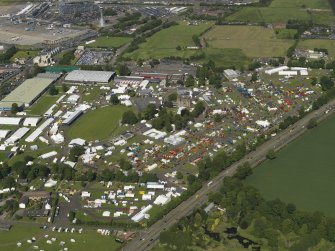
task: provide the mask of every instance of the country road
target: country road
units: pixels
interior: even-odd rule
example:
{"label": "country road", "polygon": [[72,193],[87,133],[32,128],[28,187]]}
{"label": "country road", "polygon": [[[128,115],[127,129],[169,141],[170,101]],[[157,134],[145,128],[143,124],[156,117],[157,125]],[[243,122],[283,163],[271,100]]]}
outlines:
{"label": "country road", "polygon": [[[141,251],[150,250],[155,244],[158,239],[161,232],[164,231],[172,226],[182,218],[190,214],[193,210],[202,206],[208,201],[208,194],[219,189],[225,177],[233,175],[241,164],[248,162],[254,167],[266,159],[266,155],[269,150],[273,149],[276,151],[286,146],[307,131],[306,126],[310,119],[315,118],[319,121],[321,121],[333,114],[335,105],[335,100],[332,100],[318,110],[310,113],[290,127],[286,130],[281,132],[277,135],[257,148],[256,150],[248,154],[242,159],[232,165],[210,181],[203,185],[203,187],[187,200],[181,203],[179,206],[172,210],[160,220],[144,231],[125,246],[121,251]],[[330,111],[326,113],[327,109]]]}

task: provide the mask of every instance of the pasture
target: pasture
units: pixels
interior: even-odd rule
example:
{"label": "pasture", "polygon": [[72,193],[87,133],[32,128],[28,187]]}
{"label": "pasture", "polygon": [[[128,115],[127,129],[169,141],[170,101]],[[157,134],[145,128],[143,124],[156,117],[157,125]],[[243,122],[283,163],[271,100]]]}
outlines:
{"label": "pasture", "polygon": [[335,158],[334,152],[335,138],[335,115],[331,117],[279,152],[278,151],[276,160],[266,161],[254,170],[254,174],[247,179],[246,183],[259,189],[262,195],[269,200],[278,198],[286,202],[294,203],[298,209],[308,211],[320,211],[330,216],[335,216],[335,202],[333,197],[335,170],[334,166]]}
{"label": "pasture", "polygon": [[103,36],[96,39],[96,42],[89,44],[85,45],[86,47],[93,48],[118,48],[122,46],[131,41],[131,38],[129,37],[113,37]]}
{"label": "pasture", "polygon": [[269,7],[244,7],[237,11],[227,18],[227,20],[232,21],[242,21],[256,23],[262,22],[271,23],[286,23],[289,19],[310,20],[315,23],[322,24],[332,24],[335,20],[335,18],[331,10],[328,0],[284,0],[273,0]]}
{"label": "pasture", "polygon": [[300,41],[297,47],[305,50],[309,49],[313,50],[315,48],[321,48],[328,49],[329,56],[333,58],[334,60],[335,54],[335,42],[334,40],[318,39],[308,39],[306,40],[300,40]]}
{"label": "pasture", "polygon": [[204,35],[204,37],[210,48],[223,49],[241,49],[246,56],[251,58],[256,57],[274,57],[285,56],[289,47],[293,44],[293,40],[281,39],[277,39],[274,30],[258,26],[217,26]]}
{"label": "pasture", "polygon": [[[208,22],[197,25],[189,25],[184,22],[182,22],[177,25],[162,30],[156,33],[150,37],[146,39],[146,42],[140,44],[138,49],[130,53],[125,54],[124,58],[141,59],[147,59],[154,58],[158,59],[166,57],[174,56],[178,57],[187,58],[198,53],[196,50],[192,50],[186,49],[186,47],[195,45],[192,39],[192,35],[199,35],[212,25],[212,23]],[[176,46],[180,46],[182,49],[177,51]]]}
{"label": "pasture", "polygon": [[121,119],[124,112],[128,109],[124,106],[119,105],[115,106],[108,106],[94,110],[89,111],[80,117],[70,127],[68,131],[68,137],[71,139],[78,138],[82,138],[86,140],[95,140],[97,139],[102,140],[114,135],[120,130],[119,123]]}

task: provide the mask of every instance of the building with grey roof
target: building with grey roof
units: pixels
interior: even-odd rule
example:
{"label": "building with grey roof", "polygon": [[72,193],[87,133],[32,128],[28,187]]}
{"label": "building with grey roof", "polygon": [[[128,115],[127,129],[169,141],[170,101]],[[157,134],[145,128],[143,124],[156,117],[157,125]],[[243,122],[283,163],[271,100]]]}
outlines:
{"label": "building with grey roof", "polygon": [[44,78],[36,77],[34,78],[25,80],[22,84],[15,89],[0,102],[0,110],[5,111],[11,110],[12,104],[17,103],[19,107],[29,107],[47,90],[49,86],[55,82],[59,78]]}
{"label": "building with grey roof", "polygon": [[101,83],[105,84],[110,82],[115,74],[115,72],[109,71],[95,71],[79,70],[75,70],[71,72],[65,77],[65,81],[83,83]]}

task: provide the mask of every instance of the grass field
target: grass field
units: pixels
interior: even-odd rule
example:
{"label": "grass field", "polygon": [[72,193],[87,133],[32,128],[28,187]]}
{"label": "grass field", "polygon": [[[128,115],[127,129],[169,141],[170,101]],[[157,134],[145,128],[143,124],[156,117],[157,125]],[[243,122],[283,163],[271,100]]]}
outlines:
{"label": "grass field", "polygon": [[13,62],[15,59],[16,58],[32,58],[38,55],[38,51],[21,50],[20,50],[14,54],[10,60]]}
{"label": "grass field", "polygon": [[329,56],[333,58],[334,60],[335,56],[335,42],[334,40],[318,39],[311,39],[307,40],[300,40],[299,45],[298,43],[298,48],[303,49],[307,49],[322,48],[328,49]]}
{"label": "grass field", "polygon": [[[0,233],[0,250],[3,251],[30,250],[34,250],[33,246],[39,246],[38,250],[43,250],[54,251],[62,249],[60,245],[60,241],[64,241],[65,243],[64,247],[66,247],[70,250],[75,251],[84,250],[115,251],[119,249],[122,246],[114,241],[115,237],[109,236],[103,236],[95,232],[90,230],[86,231],[84,230],[82,234],[77,233],[53,232],[49,230],[42,230],[35,226],[19,225],[14,225],[11,230],[7,232],[2,230]],[[27,240],[32,238],[34,236],[37,240],[36,242],[31,244],[27,243]],[[54,238],[58,239],[52,244],[48,244],[45,242],[49,239]],[[17,242],[21,242],[22,246],[17,248]],[[70,239],[74,239],[76,243],[71,243]],[[43,237],[47,234],[48,238]]]}
{"label": "grass field", "polygon": [[211,48],[208,48],[204,49],[206,60],[211,60],[215,62],[217,66],[229,67],[234,66],[238,68],[239,69],[242,67],[246,67],[250,64],[251,60],[247,57],[241,49],[232,48],[228,48],[220,49],[209,47]]}
{"label": "grass field", "polygon": [[[58,95],[52,96],[47,93],[48,94],[45,94],[30,107],[27,111],[27,113],[35,115],[43,115],[55,102],[59,97],[61,95]],[[59,87],[58,89],[60,89]]]}
{"label": "grass field", "polygon": [[268,199],[272,199],[279,198],[284,201],[294,203],[300,210],[314,211],[318,210],[328,215],[335,216],[335,201],[333,197],[335,170],[334,166],[335,158],[334,152],[335,140],[335,115],[300,138],[278,153],[276,159],[271,161],[266,161],[254,170],[254,174],[247,179],[247,183],[258,188],[263,196]]}
{"label": "grass field", "polygon": [[76,121],[71,125],[68,131],[68,135],[70,139],[77,138],[82,138],[86,140],[91,140],[100,139],[98,140],[106,139],[111,136],[115,135],[120,129],[119,124],[123,114],[128,108],[121,106],[109,106],[90,111],[83,115]]}
{"label": "grass field", "polygon": [[95,48],[118,48],[131,41],[132,38],[128,37],[110,37],[104,36],[96,39],[96,42],[95,42],[91,44],[85,45],[86,47]]}
{"label": "grass field", "polygon": [[293,40],[281,39],[277,39],[274,30],[258,26],[217,26],[206,34],[205,33],[205,38],[210,48],[222,49],[233,48],[242,50],[244,54],[248,57],[264,57],[281,56],[285,56],[288,48],[293,44]]}
{"label": "grass field", "polygon": [[180,50],[175,49],[178,46],[185,47],[190,46],[194,46],[192,38],[193,35],[199,35],[213,24],[211,23],[202,23],[196,26],[194,25],[188,25],[184,22],[182,22],[178,25],[174,26],[162,30],[156,33],[152,36],[148,38],[146,42],[139,45],[139,49],[135,50],[134,52],[125,54],[125,57],[129,57],[136,60],[140,58],[142,59],[157,58],[157,59],[172,56],[176,56],[184,58],[187,58],[197,53],[197,51],[184,49]]}
{"label": "grass field", "polygon": [[311,20],[316,23],[321,24],[332,24],[335,20],[335,18],[330,8],[328,0],[273,0],[269,7],[243,7],[238,11],[227,18],[227,20],[232,21],[260,22],[275,23],[286,23],[288,19]]}
{"label": "grass field", "polygon": [[281,39],[294,39],[294,37],[297,32],[297,30],[295,29],[277,29],[275,30],[276,38]]}

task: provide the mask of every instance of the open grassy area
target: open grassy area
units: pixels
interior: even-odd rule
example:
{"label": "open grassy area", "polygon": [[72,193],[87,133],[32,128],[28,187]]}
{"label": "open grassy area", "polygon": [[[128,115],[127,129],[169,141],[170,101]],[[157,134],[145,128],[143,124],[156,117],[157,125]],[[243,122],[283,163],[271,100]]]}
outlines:
{"label": "open grassy area", "polygon": [[335,58],[335,42],[334,40],[318,39],[308,39],[306,40],[300,40],[299,45],[298,43],[298,48],[303,49],[309,49],[313,50],[315,48],[323,48],[328,49],[329,56],[333,58]]}
{"label": "open grassy area", "polygon": [[244,54],[248,57],[260,57],[285,56],[288,48],[293,44],[293,40],[281,39],[277,39],[274,30],[258,26],[217,26],[209,31],[204,37],[209,45],[210,48],[222,49],[233,48],[242,50]]}
{"label": "open grassy area", "polygon": [[238,68],[239,70],[242,67],[246,68],[251,61],[245,54],[241,49],[235,48],[229,48],[219,49],[210,47],[205,49],[204,48],[205,56],[205,60],[211,60],[215,62],[217,66],[229,67],[234,66]]}
{"label": "open grassy area", "polygon": [[[43,115],[55,102],[59,97],[59,95],[52,96],[47,93],[38,100],[28,109],[27,108],[27,113],[35,115]],[[58,89],[60,89],[59,87]]]}
{"label": "open grassy area", "polygon": [[281,39],[294,39],[295,34],[296,36],[297,30],[295,29],[277,29],[275,30],[276,38]]}
{"label": "open grassy area", "polygon": [[[156,59],[172,56],[187,58],[198,53],[196,50],[189,50],[184,47],[191,46],[195,46],[191,36],[195,35],[199,35],[213,24],[209,22],[205,23],[201,23],[198,25],[188,25],[184,22],[182,22],[178,25],[174,26],[162,30],[156,33],[152,36],[148,38],[146,42],[139,45],[139,49],[131,53],[125,54],[125,57],[129,57],[136,60],[140,58],[143,59],[158,58]],[[176,49],[177,45],[178,46],[182,47],[181,51]]]}
{"label": "open grassy area", "polygon": [[[111,236],[103,236],[99,234],[92,230],[84,230],[82,234],[77,233],[79,232],[71,233],[67,233],[63,232],[59,233],[48,230],[42,230],[36,226],[20,225],[14,225],[11,230],[7,232],[2,230],[0,233],[0,251],[27,250],[34,250],[33,246],[39,246],[38,250],[46,250],[50,251],[62,249],[59,242],[64,241],[65,243],[64,247],[66,247],[70,250],[76,251],[77,250],[87,250],[112,251],[117,250],[122,246],[114,241],[115,237]],[[34,236],[37,240],[36,242],[31,244],[27,243],[27,240],[32,238]],[[57,238],[55,242],[51,244],[47,244],[46,241],[51,239],[52,237]],[[17,242],[21,242],[22,246],[17,248]],[[76,241],[73,243],[69,240],[73,239]],[[48,235],[48,238],[45,238],[44,235]]]}
{"label": "open grassy area", "polygon": [[129,37],[111,37],[103,36],[96,39],[96,42],[86,45],[85,45],[86,47],[95,48],[118,48],[131,41],[133,39]]}
{"label": "open grassy area", "polygon": [[301,210],[313,211],[317,210],[331,216],[335,216],[335,201],[333,197],[335,170],[334,166],[335,158],[333,151],[335,143],[335,133],[333,129],[335,126],[335,115],[324,122],[278,153],[275,160],[265,162],[254,170],[254,174],[247,179],[247,183],[258,188],[263,196],[268,199],[272,199],[279,198],[284,201],[293,203]]}
{"label": "open grassy area", "polygon": [[335,18],[330,8],[328,0],[273,0],[269,7],[243,7],[238,11],[227,18],[227,20],[232,21],[260,22],[275,23],[286,23],[288,19],[311,20],[316,23],[321,24],[332,24],[335,20]]}
{"label": "open grassy area", "polygon": [[68,131],[68,135],[70,139],[76,138],[80,137],[86,140],[93,140],[97,139],[102,140],[114,135],[120,131],[119,122],[121,119],[123,114],[128,108],[121,106],[109,106],[90,111],[83,115],[76,121],[71,125]]}
{"label": "open grassy area", "polygon": [[36,56],[37,56],[39,51],[25,50],[20,50],[14,54],[11,59],[12,62],[13,60],[14,62],[15,58],[32,58]]}

